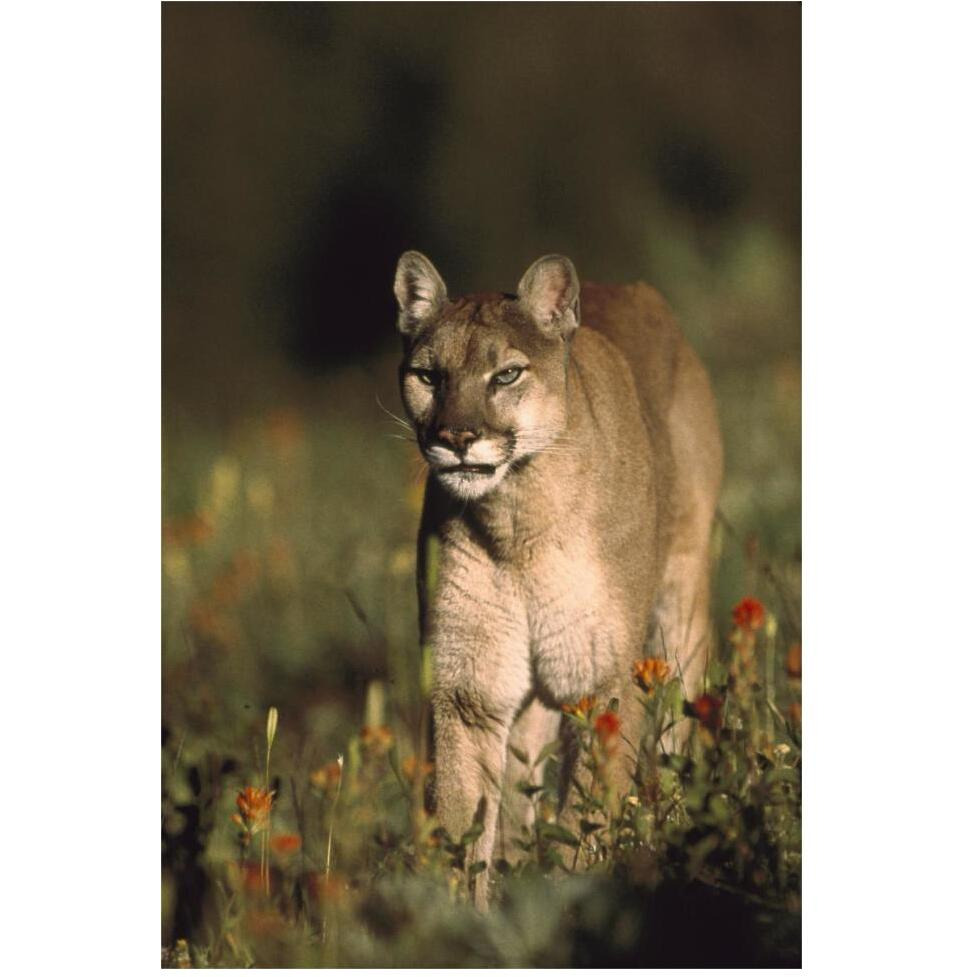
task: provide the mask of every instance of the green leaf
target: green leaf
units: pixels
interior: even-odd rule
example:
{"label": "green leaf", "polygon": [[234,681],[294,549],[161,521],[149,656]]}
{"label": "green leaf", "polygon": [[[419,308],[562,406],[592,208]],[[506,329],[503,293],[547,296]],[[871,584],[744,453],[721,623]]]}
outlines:
{"label": "green leaf", "polygon": [[474,877],[482,872],[487,868],[487,864],[484,860],[480,860],[471,864],[469,867],[469,877]]}
{"label": "green leaf", "polygon": [[671,681],[666,689],[663,697],[667,708],[674,714],[682,715],[685,700],[681,682],[676,678]]}
{"label": "green leaf", "polygon": [[659,705],[657,697],[654,698],[645,696],[640,698],[639,701],[649,717],[653,719],[657,718],[658,705]]}
{"label": "green leaf", "polygon": [[704,785],[696,784],[686,789],[685,796],[685,805],[688,811],[693,812],[699,811],[703,808],[706,798],[706,788]]}
{"label": "green leaf", "polygon": [[719,835],[715,833],[711,833],[704,838],[692,847],[689,854],[689,874],[694,877],[700,870],[708,857],[721,843],[721,839]]}
{"label": "green leaf", "polygon": [[770,785],[777,783],[792,783],[796,784],[800,782],[800,774],[798,769],[794,767],[778,767],[767,770],[764,774],[763,779],[764,783]]}
{"label": "green leaf", "polygon": [[559,739],[549,742],[544,746],[533,764],[534,769],[547,759],[559,755],[561,747]]}
{"label": "green leaf", "polygon": [[586,789],[577,777],[573,777],[572,782],[580,797],[583,804],[588,806],[592,810],[601,810],[603,806],[598,799]]}
{"label": "green leaf", "polygon": [[594,822],[583,819],[580,822],[580,830],[582,835],[586,835],[591,833],[606,826],[602,823]]}
{"label": "green leaf", "polygon": [[724,795],[720,793],[714,793],[709,797],[708,804],[709,811],[718,825],[723,825],[729,822],[732,813],[728,798]]}
{"label": "green leaf", "polygon": [[725,686],[728,679],[728,670],[726,666],[714,658],[710,663],[707,672],[707,688],[711,690],[722,690]]}
{"label": "green leaf", "polygon": [[681,754],[675,753],[668,754],[664,765],[681,776],[693,773],[694,762],[689,758]]}
{"label": "green leaf", "polygon": [[548,867],[558,867],[566,870],[566,866],[558,850],[550,847],[543,855],[543,863]]}
{"label": "green leaf", "polygon": [[525,796],[531,799],[536,794],[544,789],[542,785],[533,784],[521,779],[516,785],[516,789]]}
{"label": "green leaf", "polygon": [[484,826],[481,822],[476,822],[461,836],[460,843],[462,847],[466,847],[479,839],[484,832]]}
{"label": "green leaf", "polygon": [[527,766],[529,765],[529,758],[526,752],[518,748],[511,744],[510,743],[508,748],[512,755],[522,763]]}
{"label": "green leaf", "polygon": [[539,837],[544,840],[568,845],[572,847],[577,847],[579,843],[578,837],[562,825],[555,823],[541,821],[537,821],[536,825]]}

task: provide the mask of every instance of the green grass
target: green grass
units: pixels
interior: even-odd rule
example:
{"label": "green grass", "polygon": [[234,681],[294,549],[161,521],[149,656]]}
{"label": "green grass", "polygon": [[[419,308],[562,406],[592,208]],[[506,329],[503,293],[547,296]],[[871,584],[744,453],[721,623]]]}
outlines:
{"label": "green grass", "polygon": [[[759,227],[721,243],[709,260],[681,242],[649,258],[649,276],[668,296],[713,373],[728,460],[715,546],[714,610],[721,647],[709,690],[723,701],[722,729],[699,728],[689,757],[666,757],[649,737],[642,779],[625,805],[597,790],[572,798],[579,809],[562,829],[552,822],[555,799],[549,788],[534,796],[538,827],[496,872],[492,911],[481,917],[470,907],[457,839],[442,838],[422,806],[423,784],[407,776],[423,715],[413,569],[423,469],[375,398],[398,413],[393,356],[327,377],[317,392],[295,382],[294,396],[214,426],[197,417],[171,417],[165,430],[163,586],[163,962],[204,966],[555,966],[753,963],[792,964],[799,960],[800,824],[799,682],[787,672],[788,649],[800,640],[800,404],[795,265],[783,245]],[[270,763],[271,827],[241,844],[236,798],[243,787],[264,787],[267,709],[281,713]],[[767,617],[749,649],[735,632],[730,611],[748,593],[764,602]],[[649,700],[655,721],[686,709],[673,682]],[[264,835],[272,840],[267,888],[257,868]],[[579,730],[600,768],[592,717]],[[326,766],[344,756],[342,792]],[[329,829],[332,833],[328,883],[325,878]],[[694,937],[682,920],[697,919]]]}

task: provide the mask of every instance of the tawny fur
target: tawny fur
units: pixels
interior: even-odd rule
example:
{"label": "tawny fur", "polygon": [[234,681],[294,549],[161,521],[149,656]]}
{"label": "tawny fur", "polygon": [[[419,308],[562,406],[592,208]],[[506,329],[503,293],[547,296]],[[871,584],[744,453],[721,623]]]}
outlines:
{"label": "tawny fur", "polygon": [[[498,839],[517,832],[528,811],[511,787],[532,775],[512,753],[510,745],[533,758],[560,733],[560,706],[588,696],[620,699],[623,739],[637,744],[641,714],[630,681],[632,663],[649,654],[667,657],[691,697],[699,687],[710,643],[709,538],[722,475],[722,448],[712,390],[701,363],[684,339],[662,297],[648,285],[578,287],[573,265],[557,255],[541,259],[525,274],[517,295],[482,294],[451,301],[433,265],[415,251],[402,256],[395,281],[405,353],[401,374],[403,401],[431,467],[418,546],[422,637],[433,649],[436,796],[439,819],[456,839],[479,817],[486,827],[471,856],[490,864]],[[439,556],[431,594],[424,559],[430,538],[437,539]],[[625,792],[635,758],[624,754],[619,767],[619,789]],[[487,905],[489,872],[476,876],[476,905]],[[459,470],[466,463],[485,469]]]}

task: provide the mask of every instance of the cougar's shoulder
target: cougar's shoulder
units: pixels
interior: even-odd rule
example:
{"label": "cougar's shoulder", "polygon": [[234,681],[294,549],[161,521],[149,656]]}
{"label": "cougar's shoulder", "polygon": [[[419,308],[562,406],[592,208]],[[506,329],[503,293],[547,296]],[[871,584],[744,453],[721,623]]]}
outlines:
{"label": "cougar's shoulder", "polygon": [[[716,495],[721,481],[723,462],[716,405],[706,370],[681,331],[667,302],[657,290],[642,282],[624,285],[584,284],[581,289],[581,339],[588,333],[599,335],[619,353],[628,384],[637,400],[654,464],[654,504],[658,517],[657,552],[662,559],[687,520],[688,497],[694,494]],[[592,351],[598,343],[580,343],[575,353],[581,361],[596,359]]]}
{"label": "cougar's shoulder", "polygon": [[621,351],[635,377],[637,389],[645,410],[655,412],[666,411],[673,398],[676,372],[684,340],[669,306],[657,290],[642,282],[624,285],[605,285],[586,282],[581,288],[581,316],[583,324],[603,335]]}

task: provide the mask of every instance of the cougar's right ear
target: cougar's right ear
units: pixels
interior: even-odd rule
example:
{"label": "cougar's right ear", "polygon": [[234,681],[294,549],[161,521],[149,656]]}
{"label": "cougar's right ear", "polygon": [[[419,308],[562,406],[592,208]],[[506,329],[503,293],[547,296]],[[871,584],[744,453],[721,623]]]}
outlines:
{"label": "cougar's right ear", "polygon": [[561,255],[551,254],[538,259],[525,273],[518,287],[518,296],[522,306],[545,334],[554,337],[568,338],[579,324],[579,284],[576,271],[571,260]]}
{"label": "cougar's right ear", "polygon": [[407,251],[399,258],[394,281],[394,292],[399,308],[397,327],[405,336],[415,336],[425,322],[435,316],[447,299],[447,291],[443,281],[432,263],[418,251]]}

